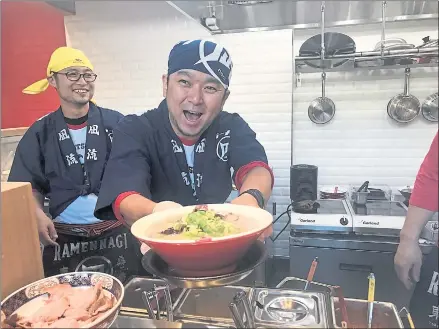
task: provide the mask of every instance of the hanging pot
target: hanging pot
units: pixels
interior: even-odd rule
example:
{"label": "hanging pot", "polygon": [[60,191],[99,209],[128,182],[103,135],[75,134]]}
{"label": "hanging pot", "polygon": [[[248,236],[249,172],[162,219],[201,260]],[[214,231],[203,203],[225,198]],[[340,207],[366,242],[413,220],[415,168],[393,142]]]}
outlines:
{"label": "hanging pot", "polygon": [[424,118],[429,121],[432,122],[438,122],[438,94],[437,92],[427,97],[423,103],[421,108],[421,112]]}
{"label": "hanging pot", "polygon": [[404,93],[398,95],[392,98],[389,102],[387,108],[387,113],[391,118],[399,123],[407,123],[413,121],[418,115],[420,111],[420,103],[418,99],[414,96],[409,94],[409,86],[410,68],[405,68],[405,74]]}
{"label": "hanging pot", "polygon": [[335,113],[335,105],[333,101],[325,96],[325,86],[326,74],[324,71],[322,74],[322,96],[317,98],[310,103],[308,110],[308,115],[311,121],[317,124],[325,124],[329,122],[333,117]]}
{"label": "hanging pot", "polygon": [[[325,32],[324,36],[325,56],[330,56],[334,55],[355,53],[356,49],[356,45],[352,38],[342,33],[330,32]],[[299,56],[321,56],[321,33],[306,40],[299,49]],[[337,67],[342,65],[350,59],[333,59],[325,61],[324,65],[321,60],[309,60],[303,61],[309,66],[315,68],[320,68]]]}

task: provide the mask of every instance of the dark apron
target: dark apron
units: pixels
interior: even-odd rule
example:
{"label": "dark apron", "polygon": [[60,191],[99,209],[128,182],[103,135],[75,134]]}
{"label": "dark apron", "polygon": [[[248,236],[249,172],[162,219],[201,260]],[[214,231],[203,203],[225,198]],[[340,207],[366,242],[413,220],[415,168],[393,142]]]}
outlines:
{"label": "dark apron", "polygon": [[106,273],[117,277],[124,285],[131,276],[150,276],[143,268],[141,264],[142,255],[140,251],[140,243],[125,226],[121,226],[105,231],[99,235],[90,237],[64,234],[58,232],[58,237],[57,241],[60,246],[45,246],[43,253],[43,262],[45,275],[46,277],[69,272],[89,271]]}
{"label": "dark apron", "polygon": [[421,270],[420,280],[417,284],[410,302],[410,311],[414,324],[416,328],[438,328],[438,288],[439,284],[438,261],[438,249],[436,246],[426,257],[423,263]]}

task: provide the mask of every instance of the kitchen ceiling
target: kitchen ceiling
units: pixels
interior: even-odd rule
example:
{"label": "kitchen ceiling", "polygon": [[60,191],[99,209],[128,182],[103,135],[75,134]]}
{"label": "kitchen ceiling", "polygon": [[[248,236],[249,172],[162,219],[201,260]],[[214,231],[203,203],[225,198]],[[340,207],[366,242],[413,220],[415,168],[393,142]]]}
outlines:
{"label": "kitchen ceiling", "polygon": [[[236,0],[210,1],[168,1],[168,3],[187,16],[195,20],[204,26],[210,25],[212,34],[257,30],[269,30],[287,28],[311,28],[319,26],[321,17],[321,1],[252,0],[248,1]],[[382,13],[382,1],[325,1],[325,27],[335,26],[377,23],[381,21]],[[421,19],[438,19],[438,1],[415,1],[387,1],[386,16],[386,21],[399,21]],[[216,20],[204,20],[212,16],[216,16]]]}

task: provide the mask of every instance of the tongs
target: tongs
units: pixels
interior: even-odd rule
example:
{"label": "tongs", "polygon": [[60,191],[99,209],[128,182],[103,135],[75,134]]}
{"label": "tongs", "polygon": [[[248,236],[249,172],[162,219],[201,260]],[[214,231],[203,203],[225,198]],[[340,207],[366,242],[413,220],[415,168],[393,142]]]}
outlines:
{"label": "tongs", "polygon": [[250,305],[245,292],[241,291],[234,296],[233,301],[229,304],[229,308],[231,311],[233,319],[237,328],[255,328],[254,318],[251,309]]}
{"label": "tongs", "polygon": [[[171,322],[173,321],[173,316],[172,301],[170,291],[168,285],[162,286],[157,286],[155,284],[153,290],[147,291],[142,291],[142,298],[148,311],[148,315],[150,319],[154,319],[160,320],[160,308],[159,299],[160,301],[159,295],[163,296],[164,294],[165,299],[165,303],[167,320]],[[155,300],[156,306],[156,311],[154,317],[154,311],[150,301]]]}

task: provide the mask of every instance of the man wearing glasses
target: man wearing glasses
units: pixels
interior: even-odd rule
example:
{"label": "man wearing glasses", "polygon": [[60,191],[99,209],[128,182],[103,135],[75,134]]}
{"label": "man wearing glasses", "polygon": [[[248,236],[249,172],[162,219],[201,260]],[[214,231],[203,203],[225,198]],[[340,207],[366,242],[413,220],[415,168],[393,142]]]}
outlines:
{"label": "man wearing glasses", "polygon": [[[135,256],[139,251],[139,244],[119,221],[102,221],[96,218],[93,213],[95,208],[103,174],[112,146],[113,130],[123,116],[118,112],[97,106],[92,100],[97,76],[93,71],[93,66],[83,52],[69,47],[62,47],[55,50],[50,59],[45,78],[22,90],[26,94],[38,94],[44,91],[50,86],[54,87],[58,93],[61,106],[55,111],[36,121],[28,130],[19,143],[8,181],[31,182],[37,204],[36,211],[40,241],[44,245],[43,260],[46,276],[75,271],[100,271],[115,275],[123,281],[129,276],[135,274],[140,266],[139,258]],[[43,202],[45,198],[49,199],[49,211],[51,218],[43,211]]]}

